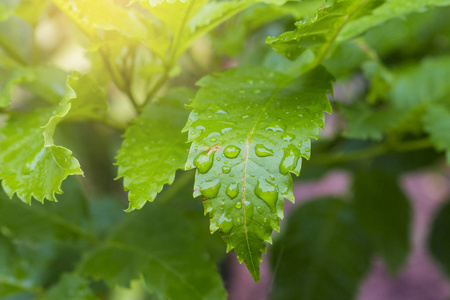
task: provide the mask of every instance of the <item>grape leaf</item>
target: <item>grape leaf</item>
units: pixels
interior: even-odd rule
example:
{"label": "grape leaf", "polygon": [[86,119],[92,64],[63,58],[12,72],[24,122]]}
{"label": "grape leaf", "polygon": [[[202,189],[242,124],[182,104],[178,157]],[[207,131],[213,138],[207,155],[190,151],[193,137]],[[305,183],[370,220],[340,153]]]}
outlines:
{"label": "grape leaf", "polygon": [[266,249],[266,241],[270,242],[273,229],[279,230],[280,220],[283,216],[284,198],[294,201],[290,172],[299,175],[301,164],[301,157],[310,158],[311,137],[318,138],[319,129],[324,123],[323,111],[332,112],[327,96],[332,91],[331,76],[322,68],[318,68],[295,80],[290,77],[257,67],[242,67],[205,77],[198,82],[201,87],[191,105],[193,110],[184,131],[189,131],[189,141],[192,142],[187,163],[186,169],[197,168],[194,196],[203,195],[205,211],[211,215],[211,233],[219,230],[227,246],[227,252],[234,248],[240,262],[244,261],[256,282],[260,279],[259,264]]}
{"label": "grape leaf", "polygon": [[42,299],[43,300],[59,300],[63,299],[78,300],[98,300],[101,299],[94,295],[89,286],[89,282],[84,278],[78,275],[74,275],[64,274],[56,285],[53,285]]}
{"label": "grape leaf", "polygon": [[268,37],[266,43],[279,53],[292,60],[296,59],[307,50],[311,51],[314,57],[310,62],[311,67],[321,63],[326,57],[343,27],[349,22],[370,13],[373,9],[379,5],[383,1],[377,0],[367,0],[359,1],[337,0],[334,4],[320,9],[314,18],[309,21],[300,21],[295,24],[297,28],[293,31],[286,32],[277,37]]}
{"label": "grape leaf", "polygon": [[359,227],[353,211],[348,203],[335,199],[319,199],[300,206],[289,218],[286,230],[275,243],[271,255],[271,259],[274,275],[274,286],[271,299],[334,300],[353,299],[357,292],[357,287],[370,267],[371,249]]}
{"label": "grape leaf", "polygon": [[410,235],[411,211],[410,203],[399,187],[397,182],[397,178],[384,172],[371,169],[356,172],[354,176],[354,197],[353,201],[355,212],[361,227],[373,243],[385,261],[390,271],[394,273],[398,272],[406,261],[411,246]]}
{"label": "grape leaf", "polygon": [[426,108],[425,113],[422,120],[423,120],[425,130],[430,134],[430,138],[437,150],[446,151],[447,163],[450,164],[450,103],[434,103]]}
{"label": "grape leaf", "polygon": [[160,204],[156,204],[126,216],[125,220],[116,227],[109,239],[91,252],[80,266],[80,270],[87,275],[106,280],[110,284],[128,286],[130,281],[141,276],[144,280],[150,292],[154,292],[163,299],[226,299],[226,295],[221,279],[209,257],[202,250],[194,235],[185,219],[174,210]]}
{"label": "grape leaf", "polygon": [[129,192],[129,211],[142,208],[147,201],[153,201],[165,184],[173,184],[176,170],[183,169],[186,160],[189,147],[186,143],[186,135],[181,132],[189,113],[183,106],[195,95],[192,90],[179,88],[171,90],[168,96],[153,102],[148,105],[140,116],[126,132],[124,141],[117,157],[117,165],[119,165],[118,178],[124,177],[125,190]]}
{"label": "grape leaf", "polygon": [[[61,185],[62,181],[70,175],[83,175],[79,163],[72,155],[71,151],[63,147],[54,144],[53,135],[57,125],[61,120],[69,116],[72,105],[76,99],[83,103],[97,102],[102,103],[105,99],[98,98],[94,100],[89,97],[96,96],[105,97],[105,93],[95,89],[88,82],[94,79],[85,75],[81,77],[77,72],[68,78],[66,94],[57,107],[52,107],[40,109],[27,113],[17,113],[11,114],[6,126],[0,130],[0,178],[5,191],[11,198],[15,193],[24,202],[31,203],[31,196],[42,203],[46,199],[56,201],[55,194],[62,194]],[[99,108],[95,105],[86,105],[83,110],[74,103],[74,116],[80,116],[81,112],[88,116],[92,115],[91,108]],[[85,96],[85,99],[78,99],[72,85],[77,88],[81,96]],[[81,89],[88,88],[87,92]]]}
{"label": "grape leaf", "polygon": [[434,258],[438,261],[448,277],[450,277],[450,243],[448,237],[448,233],[450,229],[450,202],[447,201],[440,209],[434,218],[431,230],[429,237],[428,246],[430,251]]}

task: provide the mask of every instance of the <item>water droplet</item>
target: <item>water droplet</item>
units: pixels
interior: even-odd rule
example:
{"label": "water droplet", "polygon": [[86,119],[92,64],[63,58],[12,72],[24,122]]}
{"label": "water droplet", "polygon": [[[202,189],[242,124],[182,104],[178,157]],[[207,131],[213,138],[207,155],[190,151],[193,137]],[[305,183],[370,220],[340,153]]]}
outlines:
{"label": "water droplet", "polygon": [[214,143],[215,142],[218,140],[215,138],[211,138],[210,141]]}
{"label": "water droplet", "polygon": [[228,234],[231,230],[233,227],[233,223],[230,218],[226,218],[224,214],[219,218],[218,223],[218,224],[221,229],[221,230],[224,234]]}
{"label": "water droplet", "polygon": [[310,149],[309,148],[305,148],[306,153],[307,152],[310,152]]}
{"label": "water droplet", "polygon": [[221,161],[221,158],[219,157],[216,158],[217,161]]}
{"label": "water droplet", "polygon": [[222,169],[223,173],[227,174],[230,173],[231,169],[231,167],[227,166],[223,166]]}
{"label": "water droplet", "polygon": [[261,90],[257,89],[252,91],[254,92],[252,93],[256,94],[256,95],[261,93]]}
{"label": "water droplet", "polygon": [[295,135],[286,133],[287,134],[284,134],[282,138],[283,138],[283,141],[289,142],[293,140],[294,138],[295,140]]}
{"label": "water droplet", "polygon": [[218,194],[220,187],[221,187],[221,183],[219,179],[216,179],[212,181],[206,181],[205,184],[207,187],[201,190],[201,194],[208,199],[212,199],[216,197]]}
{"label": "water droplet", "polygon": [[195,135],[197,133],[194,131],[190,131],[190,135]]}
{"label": "water droplet", "polygon": [[254,191],[257,196],[261,199],[266,202],[269,207],[273,210],[276,210],[276,202],[278,198],[278,188],[273,184],[264,179],[260,179]]}
{"label": "water droplet", "polygon": [[298,146],[300,149],[303,145],[301,140],[298,145]]}
{"label": "water droplet", "polygon": [[301,153],[299,149],[292,145],[289,145],[288,148],[284,148],[284,155],[281,162],[279,167],[280,173],[284,174],[284,175],[288,174],[288,172],[295,170],[296,167]]}
{"label": "water droplet", "polygon": [[273,156],[274,155],[273,150],[267,148],[263,145],[261,144],[257,144],[255,147],[255,151],[256,155],[260,156],[261,157]]}
{"label": "water droplet", "polygon": [[241,209],[242,207],[242,203],[239,201],[238,201],[235,206],[237,209]]}
{"label": "water droplet", "polygon": [[192,122],[192,120],[190,119],[188,119],[187,124],[193,123]]}
{"label": "water droplet", "polygon": [[248,81],[247,79],[247,83],[250,85],[253,85],[254,84],[253,80],[249,79]]}
{"label": "water droplet", "polygon": [[269,130],[275,132],[284,132],[287,126],[280,122],[273,122],[264,130]]}
{"label": "water droplet", "polygon": [[242,116],[242,119],[246,119],[250,117],[250,115],[246,115]]}
{"label": "water droplet", "polygon": [[232,199],[233,199],[237,196],[239,192],[239,188],[238,183],[233,183],[235,184],[231,184],[227,187],[226,194]]}
{"label": "water droplet", "polygon": [[208,151],[206,151],[201,154],[194,160],[194,164],[198,169],[200,173],[204,174],[208,172],[211,168],[212,167],[215,153],[215,151],[210,151],[208,154]]}
{"label": "water droplet", "polygon": [[239,154],[241,150],[237,147],[232,145],[228,145],[224,150],[224,153],[226,157],[231,158],[236,158]]}

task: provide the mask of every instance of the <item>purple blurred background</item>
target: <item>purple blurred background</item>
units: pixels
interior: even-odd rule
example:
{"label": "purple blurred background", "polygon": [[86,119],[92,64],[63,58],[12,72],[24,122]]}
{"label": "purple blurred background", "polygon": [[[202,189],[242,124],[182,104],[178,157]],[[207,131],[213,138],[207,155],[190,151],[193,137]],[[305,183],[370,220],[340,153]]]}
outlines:
{"label": "purple blurred background", "polygon": [[[361,300],[448,300],[450,296],[450,281],[444,277],[438,266],[429,255],[427,250],[426,241],[433,217],[439,208],[450,196],[450,171],[448,168],[444,174],[425,172],[412,173],[402,177],[402,186],[412,205],[413,223],[411,227],[412,247],[408,260],[403,269],[396,277],[390,275],[380,258],[375,258],[371,268],[361,286],[356,299]],[[230,279],[228,283],[229,300],[268,300],[272,282],[272,276],[266,254],[261,267],[261,282],[255,283],[243,264],[240,265],[234,255],[230,254],[231,266]],[[343,171],[332,171],[320,180],[293,185],[296,198],[296,205],[287,201],[285,207],[285,214],[288,218],[289,212],[292,208],[312,199],[324,196],[339,196],[348,194],[352,179],[349,174]],[[285,223],[282,222],[282,230]]]}

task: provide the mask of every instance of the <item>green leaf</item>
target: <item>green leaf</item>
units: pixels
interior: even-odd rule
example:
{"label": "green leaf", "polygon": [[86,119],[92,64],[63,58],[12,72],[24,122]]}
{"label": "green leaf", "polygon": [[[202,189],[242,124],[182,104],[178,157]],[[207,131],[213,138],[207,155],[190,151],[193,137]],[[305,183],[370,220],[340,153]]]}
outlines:
{"label": "green leaf", "polygon": [[94,295],[89,286],[89,282],[85,278],[75,275],[64,274],[57,284],[51,287],[43,299],[50,300],[59,300],[63,299],[78,300],[97,300],[101,299]]}
{"label": "green leaf", "polygon": [[118,178],[124,177],[125,190],[129,192],[128,198],[130,202],[128,211],[142,208],[147,201],[153,201],[165,184],[172,184],[174,180],[176,171],[184,168],[189,147],[186,143],[186,135],[181,133],[189,112],[183,107],[196,94],[190,89],[179,88],[172,89],[167,97],[160,99],[149,104],[140,116],[126,132],[124,141],[117,157],[117,165],[119,165]]}
{"label": "green leaf", "polygon": [[30,70],[26,68],[22,68],[18,67],[13,70],[8,76],[8,78],[4,81],[3,85],[0,90],[0,108],[8,107],[10,103],[12,93],[15,86],[27,82],[31,81],[35,79],[34,75]]}
{"label": "green leaf", "polygon": [[372,11],[372,13],[354,20],[345,26],[338,38],[338,42],[355,37],[376,26],[380,25],[388,20],[405,16],[415,12],[425,12],[429,7],[450,5],[450,0],[387,0],[381,5]]}
{"label": "green leaf", "polygon": [[441,267],[445,272],[448,277],[450,277],[450,241],[448,238],[448,234],[450,231],[450,202],[447,201],[436,215],[432,225],[432,227],[428,242],[430,251],[433,256],[439,263]]}
{"label": "green leaf", "polygon": [[162,205],[156,204],[129,215],[114,231],[107,242],[101,245],[86,257],[80,268],[82,272],[95,278],[103,279],[112,285],[118,284],[128,287],[129,281],[142,277],[150,291],[165,299],[226,299],[226,294],[220,277],[210,259],[201,249],[187,223],[176,211]]}
{"label": "green leaf", "polygon": [[397,107],[405,109],[429,103],[433,101],[437,101],[450,94],[450,86],[448,83],[448,79],[450,76],[450,56],[440,56],[442,57],[427,58],[422,61],[418,66],[414,66],[396,74],[392,89],[389,94],[388,97],[394,104]]}
{"label": "green leaf", "polygon": [[192,104],[193,111],[184,130],[189,131],[189,141],[192,142],[186,169],[198,168],[193,196],[203,195],[205,211],[211,215],[211,233],[219,230],[228,247],[227,252],[234,248],[240,262],[244,261],[255,280],[259,280],[259,264],[266,249],[266,241],[270,242],[273,229],[279,230],[280,220],[283,216],[284,198],[294,201],[290,172],[299,176],[302,157],[309,158],[311,145],[310,137],[317,138],[324,121],[323,111],[332,112],[327,96],[332,91],[331,76],[322,68],[318,68],[295,80],[290,77],[257,67],[242,67],[205,77],[198,82],[201,87]]}
{"label": "green leaf", "polygon": [[0,226],[6,229],[11,236],[16,239],[34,242],[52,241],[56,240],[63,241],[75,240],[75,238],[81,237],[89,240],[93,239],[91,234],[81,225],[86,217],[82,202],[86,201],[77,189],[73,189],[73,184],[66,187],[69,197],[58,203],[52,203],[48,202],[41,206],[30,206],[19,201],[13,201],[7,198],[1,192],[0,201]]}
{"label": "green leaf", "polygon": [[323,62],[333,46],[342,28],[348,23],[369,13],[383,1],[379,0],[347,1],[349,0],[337,0],[334,4],[320,9],[314,18],[309,21],[300,21],[295,24],[297,28],[293,31],[286,32],[277,37],[268,37],[266,41],[268,45],[274,48],[274,50],[292,60],[296,59],[308,50],[309,50],[313,57],[310,62],[311,68]]}
{"label": "green leaf", "polygon": [[450,102],[446,103],[435,103],[428,106],[422,119],[424,124],[425,131],[429,133],[431,141],[436,148],[441,151],[446,151],[447,159],[447,163],[450,164]]}
{"label": "green leaf", "polygon": [[15,9],[19,4],[20,0],[3,0],[0,4],[0,21],[3,21],[7,19],[12,15],[13,15]]}
{"label": "green leaf", "polygon": [[150,38],[149,28],[147,28],[139,17],[135,15],[133,11],[124,9],[110,0],[98,0],[94,1],[78,0],[52,0],[55,5],[63,12],[89,37],[95,41],[102,39],[104,35],[98,32],[105,31],[115,31],[127,37],[145,41]]}
{"label": "green leaf", "polygon": [[[5,191],[11,198],[15,193],[24,202],[31,203],[31,196],[42,203],[46,199],[56,201],[55,194],[62,194],[61,185],[62,181],[70,175],[83,175],[79,163],[72,155],[71,151],[63,147],[55,145],[53,138],[54,132],[59,122],[67,117],[79,117],[83,115],[89,117],[98,113],[105,108],[105,94],[94,83],[93,78],[76,73],[68,77],[66,94],[57,107],[44,108],[28,113],[15,113],[11,115],[5,127],[1,129],[0,134],[2,138],[0,142],[0,178]],[[71,112],[72,104],[75,109]],[[77,98],[77,92],[81,98]]]}
{"label": "green leaf", "polygon": [[406,118],[409,114],[409,110],[404,110],[392,107],[392,105],[386,105],[380,109],[371,106],[364,102],[357,102],[351,105],[344,105],[340,106],[340,110],[348,122],[348,126],[344,134],[347,138],[382,140],[386,132],[393,128]]}
{"label": "green leaf", "polygon": [[271,299],[333,300],[353,299],[356,294],[359,285],[370,266],[371,250],[364,236],[358,228],[358,224],[350,205],[340,200],[332,199],[322,199],[313,201],[303,205],[290,215],[286,230],[275,243],[271,257],[274,275],[274,285]]}
{"label": "green leaf", "polygon": [[410,203],[399,187],[397,182],[397,178],[383,172],[370,169],[371,170],[357,172],[354,176],[354,198],[353,202],[356,214],[362,229],[364,230],[383,258],[391,272],[395,273],[399,271],[406,261],[410,248],[410,234],[411,212]]}

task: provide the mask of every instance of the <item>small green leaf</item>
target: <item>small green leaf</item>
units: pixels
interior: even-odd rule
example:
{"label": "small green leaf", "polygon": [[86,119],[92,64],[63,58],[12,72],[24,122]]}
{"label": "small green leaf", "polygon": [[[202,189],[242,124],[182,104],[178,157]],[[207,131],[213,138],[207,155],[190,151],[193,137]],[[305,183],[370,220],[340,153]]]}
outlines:
{"label": "small green leaf", "polygon": [[181,132],[189,113],[184,106],[195,94],[191,89],[172,89],[168,96],[153,102],[148,105],[141,115],[127,131],[121,148],[117,157],[117,165],[119,165],[118,178],[124,177],[125,190],[129,192],[129,211],[142,208],[147,201],[153,201],[165,184],[173,184],[176,170],[183,169],[187,158],[189,146],[186,142],[186,135]]}
{"label": "small green leaf", "polygon": [[338,41],[341,41],[353,38],[365,32],[370,29],[383,23],[391,19],[400,18],[409,14],[417,12],[423,12],[427,10],[427,8],[437,6],[437,7],[450,5],[450,0],[388,0],[375,9],[371,13],[354,20],[345,26],[338,38]]}
{"label": "small green leaf", "polygon": [[332,199],[323,199],[313,201],[303,205],[290,215],[286,229],[274,245],[271,259],[274,275],[274,285],[271,299],[333,300],[353,299],[357,292],[358,287],[370,266],[371,250],[363,234],[358,228],[358,224],[350,205],[340,200]]}
{"label": "small green leaf", "polygon": [[112,285],[128,286],[129,282],[142,276],[150,292],[154,292],[163,299],[184,299],[188,300],[209,299],[226,299],[226,294],[220,276],[217,272],[212,261],[201,248],[185,219],[174,210],[157,203],[127,216],[124,221],[115,229],[108,241],[93,250],[85,259],[80,267],[82,272],[90,276],[103,279]]}
{"label": "small green leaf", "polygon": [[310,50],[313,56],[310,65],[313,67],[322,62],[330,51],[340,32],[345,25],[349,22],[372,12],[372,10],[383,2],[379,0],[369,0],[357,1],[337,0],[334,4],[321,8],[313,19],[309,21],[300,21],[295,24],[297,29],[293,31],[286,32],[277,37],[268,37],[266,41],[268,45],[274,48],[274,50],[292,60],[296,59],[307,50]]}
{"label": "small green leaf", "polygon": [[192,104],[193,111],[184,130],[189,131],[189,141],[192,142],[186,169],[198,168],[194,190],[194,196],[203,195],[205,211],[211,218],[211,233],[219,230],[228,247],[227,251],[235,249],[240,262],[244,261],[255,280],[259,280],[259,263],[262,259],[262,253],[266,251],[266,241],[270,242],[273,229],[279,230],[280,220],[283,216],[284,199],[294,200],[290,173],[299,175],[302,157],[310,158],[311,137],[318,138],[319,129],[324,123],[323,111],[332,112],[327,95],[332,89],[330,75],[322,68],[318,68],[295,80],[287,76],[256,67],[242,67],[205,77],[198,82],[201,87]]}
{"label": "small green leaf", "polygon": [[35,79],[34,74],[32,71],[26,68],[22,68],[18,67],[11,72],[1,88],[0,89],[0,108],[8,107],[10,103],[12,93],[15,86],[27,82],[29,82]]}
{"label": "small green leaf", "polygon": [[340,110],[348,122],[348,126],[344,134],[347,138],[382,140],[385,133],[397,125],[407,117],[409,113],[409,110],[405,110],[392,107],[392,105],[386,105],[380,109],[371,106],[363,102],[358,102],[350,105],[344,105],[340,106]]}
{"label": "small green leaf", "polygon": [[392,89],[387,97],[393,102],[396,107],[404,109],[414,107],[432,102],[433,101],[438,101],[450,94],[450,86],[448,83],[448,79],[450,76],[450,56],[440,56],[442,57],[425,58],[419,65],[407,69],[402,72],[396,74]]}
{"label": "small green leaf", "polygon": [[85,278],[75,275],[64,274],[56,285],[52,286],[46,294],[42,300],[59,300],[63,299],[78,300],[97,300],[101,299],[94,295],[89,286],[89,282]]}
{"label": "small green leaf", "polygon": [[432,226],[431,232],[429,238],[429,247],[430,251],[434,258],[438,261],[448,277],[450,277],[450,239],[448,238],[448,234],[450,231],[450,202],[447,201],[441,208],[435,217]]}
{"label": "small green leaf", "polygon": [[423,117],[424,128],[430,135],[431,140],[433,144],[438,150],[442,151],[446,151],[447,155],[447,163],[450,164],[450,102],[448,103],[434,103],[428,106]]}
{"label": "small green leaf", "polygon": [[384,172],[374,170],[370,170],[357,172],[354,176],[354,205],[356,214],[362,229],[364,230],[384,259],[391,272],[395,273],[399,271],[406,261],[411,246],[410,235],[411,212],[410,203],[399,187],[396,178]]}

